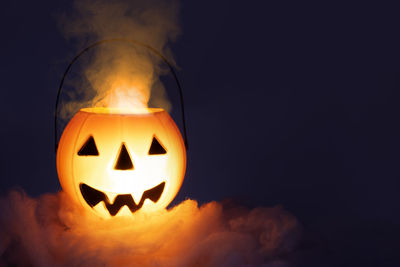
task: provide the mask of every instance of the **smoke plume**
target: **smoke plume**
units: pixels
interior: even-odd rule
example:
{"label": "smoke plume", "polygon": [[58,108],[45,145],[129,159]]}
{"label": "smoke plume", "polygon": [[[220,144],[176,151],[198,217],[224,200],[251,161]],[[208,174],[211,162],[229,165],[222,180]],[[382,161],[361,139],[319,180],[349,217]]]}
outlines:
{"label": "smoke plume", "polygon": [[11,191],[7,197],[0,200],[1,213],[0,218],[0,266],[159,266],[184,267],[259,266],[288,266],[284,258],[294,249],[299,237],[300,230],[296,219],[280,207],[247,209],[234,205],[225,205],[215,202],[211,202],[199,207],[196,201],[187,200],[173,208],[151,215],[139,214],[129,217],[117,217],[105,220],[89,213],[82,212],[63,192],[44,195],[36,199],[30,198],[22,192]]}
{"label": "smoke plume", "polygon": [[[71,90],[67,94],[69,98],[64,105],[60,114],[64,119],[69,117],[82,107],[95,107],[144,108],[150,105],[170,110],[170,104],[166,97],[165,91],[159,79],[160,75],[166,73],[166,68],[162,63],[161,58],[149,50],[138,45],[118,42],[119,43],[106,43],[96,47],[79,59],[80,66],[75,75],[67,76],[67,84]],[[166,1],[150,0],[143,1],[133,0],[120,0],[116,1],[98,0],[82,0],[74,2],[72,12],[60,16],[60,25],[66,37],[81,49],[100,40],[118,38],[131,39],[149,45],[167,57],[169,61],[174,62],[167,44],[175,39],[179,33],[178,20],[178,3],[173,0]]]}

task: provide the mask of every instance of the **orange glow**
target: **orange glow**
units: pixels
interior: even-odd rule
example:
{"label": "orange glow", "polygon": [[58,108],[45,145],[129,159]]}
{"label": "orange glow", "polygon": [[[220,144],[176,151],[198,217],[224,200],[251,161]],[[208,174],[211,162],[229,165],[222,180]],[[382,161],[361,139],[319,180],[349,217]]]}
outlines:
{"label": "orange glow", "polygon": [[141,108],[121,108],[101,107],[97,107],[93,108],[83,108],[79,111],[90,113],[105,114],[115,114],[126,115],[133,114],[131,115],[138,114],[150,114],[158,112],[163,112],[164,110],[160,108],[149,108],[145,107]]}
{"label": "orange glow", "polygon": [[[167,112],[162,109],[142,108],[135,109],[123,108],[86,108],[80,110],[71,120],[65,129],[60,140],[57,156],[57,168],[61,185],[66,193],[88,210],[90,210],[103,217],[110,217],[111,212],[107,207],[106,201],[93,201],[104,195],[108,199],[109,205],[113,205],[118,195],[129,198],[131,196],[135,204],[144,204],[136,212],[148,212],[163,209],[171,202],[179,190],[183,180],[186,166],[186,154],[183,140],[176,125]],[[126,204],[117,209],[116,215],[131,215],[133,211]],[[88,192],[86,197],[84,192]]]}
{"label": "orange glow", "polygon": [[[130,83],[125,82],[125,83],[122,82],[115,84],[115,82],[110,85],[110,88],[106,89],[104,94],[100,96],[102,98],[94,100],[97,102],[94,105],[97,107],[113,107],[117,108],[130,109],[133,107],[140,109],[147,108],[147,104],[149,100],[149,86],[144,81],[140,81],[143,83],[132,85],[130,81]],[[145,84],[145,86],[141,85]]]}

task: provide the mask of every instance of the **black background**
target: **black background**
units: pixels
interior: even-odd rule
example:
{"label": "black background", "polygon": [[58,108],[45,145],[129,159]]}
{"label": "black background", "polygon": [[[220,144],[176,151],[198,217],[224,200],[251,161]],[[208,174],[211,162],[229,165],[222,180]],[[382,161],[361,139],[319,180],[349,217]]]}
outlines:
{"label": "black background", "polygon": [[[180,69],[178,73],[184,89],[190,147],[186,177],[176,203],[188,197],[203,202],[232,198],[250,207],[281,205],[295,215],[304,227],[305,237],[296,257],[307,266],[398,266],[400,222],[399,208],[400,112],[400,25],[399,6],[386,4],[308,4],[277,1],[183,1],[180,20],[183,33],[172,49]],[[13,187],[21,187],[31,196],[61,190],[56,174],[53,132],[53,114],[57,87],[63,71],[77,50],[64,39],[57,26],[57,15],[72,7],[70,1],[2,1],[0,15],[0,113],[0,175],[0,192],[3,196]],[[172,115],[181,126],[174,85],[167,82],[167,89],[174,106]]]}

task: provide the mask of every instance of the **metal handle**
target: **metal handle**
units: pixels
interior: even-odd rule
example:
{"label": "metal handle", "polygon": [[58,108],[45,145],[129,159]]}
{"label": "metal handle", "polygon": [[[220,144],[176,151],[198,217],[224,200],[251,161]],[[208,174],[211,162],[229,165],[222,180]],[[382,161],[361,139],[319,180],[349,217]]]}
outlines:
{"label": "metal handle", "polygon": [[186,126],[183,94],[181,86],[173,67],[163,55],[159,51],[148,45],[134,40],[122,38],[114,38],[112,39],[107,39],[96,42],[84,49],[78,54],[72,60],[65,71],[60,83],[58,90],[56,101],[55,111],[54,118],[54,122],[55,152],[57,152],[58,146],[57,128],[58,112],[59,100],[64,82],[65,78],[73,64],[77,61],[80,56],[91,49],[102,44],[106,43],[121,42],[125,43],[129,43],[140,46],[146,48],[161,58],[166,65],[167,65],[175,80],[178,88],[180,98],[180,102],[182,113],[183,133],[186,150],[188,150],[188,144]]}

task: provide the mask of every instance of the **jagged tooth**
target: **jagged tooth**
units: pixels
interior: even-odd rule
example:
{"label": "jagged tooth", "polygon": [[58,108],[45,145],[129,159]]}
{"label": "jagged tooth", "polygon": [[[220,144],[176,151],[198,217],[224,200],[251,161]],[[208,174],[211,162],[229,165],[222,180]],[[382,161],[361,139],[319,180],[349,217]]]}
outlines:
{"label": "jagged tooth", "polygon": [[118,212],[116,215],[117,216],[131,216],[132,214],[130,210],[127,206],[123,206]]}
{"label": "jagged tooth", "polygon": [[93,208],[95,211],[101,214],[109,214],[108,210],[107,210],[103,201],[99,203],[95,206]]}
{"label": "jagged tooth", "polygon": [[137,205],[139,204],[141,199],[144,192],[142,190],[141,192],[131,193],[131,195],[134,201]]}
{"label": "jagged tooth", "polygon": [[107,196],[110,204],[114,203],[114,201],[115,199],[118,194],[119,193],[104,192]]}

